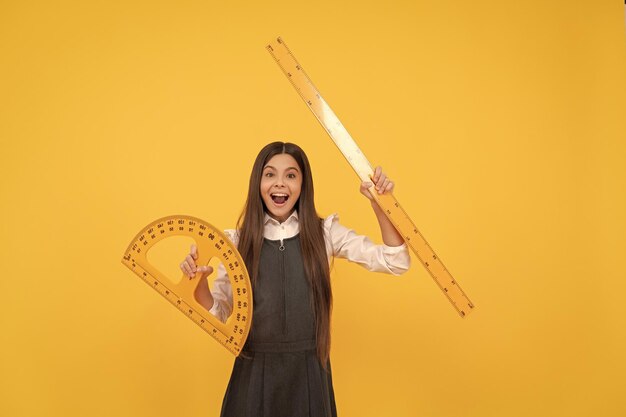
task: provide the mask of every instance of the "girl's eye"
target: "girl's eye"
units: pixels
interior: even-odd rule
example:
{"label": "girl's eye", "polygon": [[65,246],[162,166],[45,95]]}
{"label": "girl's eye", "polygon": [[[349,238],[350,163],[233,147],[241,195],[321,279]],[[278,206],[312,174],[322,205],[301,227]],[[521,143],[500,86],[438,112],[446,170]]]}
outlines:
{"label": "girl's eye", "polygon": [[290,178],[295,178],[296,177],[295,174],[292,173],[287,176]]}
{"label": "girl's eye", "polygon": [[273,174],[274,173],[268,172],[264,175],[267,177],[271,177]]}

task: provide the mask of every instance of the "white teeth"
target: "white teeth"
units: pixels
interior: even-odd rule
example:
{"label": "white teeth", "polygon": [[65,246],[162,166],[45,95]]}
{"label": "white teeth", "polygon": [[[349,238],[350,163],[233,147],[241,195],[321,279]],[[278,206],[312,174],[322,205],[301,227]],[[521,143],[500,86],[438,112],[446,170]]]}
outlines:
{"label": "white teeth", "polygon": [[281,193],[273,193],[270,195],[275,196],[281,197],[279,196],[287,197],[287,194]]}

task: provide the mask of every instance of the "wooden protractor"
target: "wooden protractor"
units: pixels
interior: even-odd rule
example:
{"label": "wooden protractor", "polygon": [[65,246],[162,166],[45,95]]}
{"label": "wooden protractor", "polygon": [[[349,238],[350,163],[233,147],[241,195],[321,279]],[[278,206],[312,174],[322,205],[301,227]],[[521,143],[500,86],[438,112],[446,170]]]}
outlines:
{"label": "wooden protractor", "polygon": [[[252,290],[249,276],[241,256],[231,241],[218,229],[203,220],[188,215],[172,215],[155,220],[139,232],[129,245],[121,261],[152,288],[164,297],[180,311],[214,338],[235,356],[239,355],[245,343],[251,325],[253,306]],[[200,281],[197,277],[191,278],[184,274],[179,283],[174,283],[148,261],[147,254],[157,242],[175,236],[187,236],[195,240],[198,250],[197,265],[206,265],[216,257],[224,266],[233,290],[233,310],[224,324],[195,300],[194,293]]]}

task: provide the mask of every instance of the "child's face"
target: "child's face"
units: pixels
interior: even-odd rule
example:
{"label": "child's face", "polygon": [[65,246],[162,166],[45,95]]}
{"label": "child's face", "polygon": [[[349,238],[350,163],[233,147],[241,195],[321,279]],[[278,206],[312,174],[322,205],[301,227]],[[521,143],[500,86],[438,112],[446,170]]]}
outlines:
{"label": "child's face", "polygon": [[297,162],[290,154],[277,154],[270,159],[263,168],[260,185],[260,193],[267,209],[269,215],[280,222],[284,222],[292,212],[297,201],[300,195],[302,182],[302,174]]}

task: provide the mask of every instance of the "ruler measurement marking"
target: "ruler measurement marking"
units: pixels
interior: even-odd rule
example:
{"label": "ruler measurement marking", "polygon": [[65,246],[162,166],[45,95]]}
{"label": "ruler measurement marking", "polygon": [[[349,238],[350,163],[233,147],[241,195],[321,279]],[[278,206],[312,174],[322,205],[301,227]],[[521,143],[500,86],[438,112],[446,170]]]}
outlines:
{"label": "ruler measurement marking", "polygon": [[[313,83],[281,38],[278,37],[275,44],[270,43],[266,47],[289,81],[339,149],[362,181],[370,181],[373,170],[368,160]],[[473,303],[469,300],[456,281],[417,228],[406,212],[392,194],[379,195],[372,185],[370,192],[383,211],[415,254],[460,315],[464,318],[467,313],[463,306],[469,307],[470,311],[474,308]]]}

